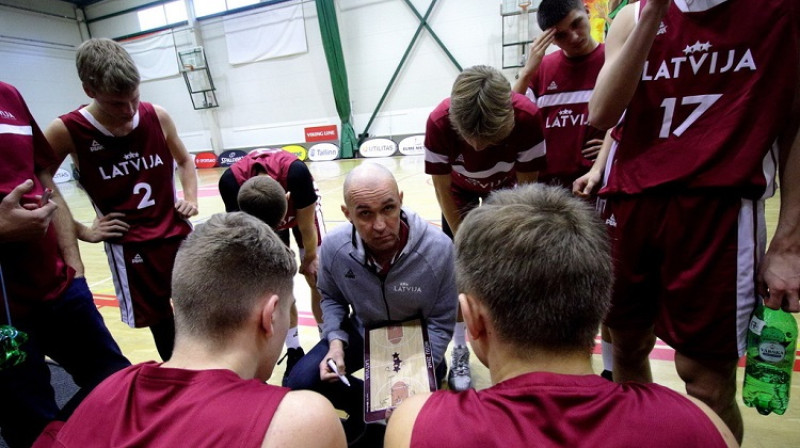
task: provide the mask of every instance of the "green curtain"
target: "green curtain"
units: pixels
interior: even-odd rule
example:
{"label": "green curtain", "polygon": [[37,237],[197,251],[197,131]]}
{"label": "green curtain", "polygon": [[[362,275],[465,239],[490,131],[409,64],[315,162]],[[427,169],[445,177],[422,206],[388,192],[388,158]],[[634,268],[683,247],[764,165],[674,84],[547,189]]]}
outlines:
{"label": "green curtain", "polygon": [[347,76],[334,3],[334,0],[316,0],[316,6],[322,40],[330,75],[337,112],[341,120],[340,151],[341,158],[353,158],[357,143],[355,133],[351,121],[351,109]]}

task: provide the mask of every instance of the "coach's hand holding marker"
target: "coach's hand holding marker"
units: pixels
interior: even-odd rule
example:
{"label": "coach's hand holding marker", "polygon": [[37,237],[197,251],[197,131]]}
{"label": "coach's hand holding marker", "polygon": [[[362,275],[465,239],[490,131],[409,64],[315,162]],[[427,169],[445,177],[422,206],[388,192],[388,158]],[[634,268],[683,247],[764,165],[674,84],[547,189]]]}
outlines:
{"label": "coach's hand holding marker", "polygon": [[335,362],[332,358],[328,358],[327,360],[327,364],[331,371],[335,373],[346,386],[350,387],[350,383],[346,376],[345,375],[340,373],[337,366]]}

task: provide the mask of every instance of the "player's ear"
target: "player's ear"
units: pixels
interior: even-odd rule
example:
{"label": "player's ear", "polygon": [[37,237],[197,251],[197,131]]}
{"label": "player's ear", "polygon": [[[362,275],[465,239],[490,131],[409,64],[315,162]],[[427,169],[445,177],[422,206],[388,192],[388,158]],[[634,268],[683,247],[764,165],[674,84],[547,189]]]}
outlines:
{"label": "player's ear", "polygon": [[273,336],[275,332],[275,319],[279,318],[280,314],[278,309],[279,303],[279,296],[275,294],[271,294],[266,301],[261,301],[260,316],[260,321],[262,328],[268,336]]}
{"label": "player's ear", "polygon": [[83,83],[82,86],[84,91],[87,96],[93,99],[95,98],[96,92],[90,87],[85,83]]}
{"label": "player's ear", "polygon": [[459,296],[459,301],[465,324],[466,324],[471,339],[476,340],[482,337],[486,331],[485,318],[482,304],[469,294],[460,293]]}
{"label": "player's ear", "polygon": [[352,222],[352,221],[348,207],[344,204],[342,204],[341,207],[341,209],[344,215],[348,221]]}

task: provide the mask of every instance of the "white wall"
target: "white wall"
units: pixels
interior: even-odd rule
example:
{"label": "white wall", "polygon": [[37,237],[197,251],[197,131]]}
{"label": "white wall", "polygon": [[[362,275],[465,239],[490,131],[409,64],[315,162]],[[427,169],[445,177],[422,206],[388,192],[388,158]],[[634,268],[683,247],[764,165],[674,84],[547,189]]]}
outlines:
{"label": "white wall", "polygon": [[[186,144],[193,151],[211,149],[210,127],[218,123],[224,149],[273,145],[304,141],[303,127],[338,123],[314,2],[306,0],[303,4],[308,45],[308,53],[232,67],[227,61],[227,51],[221,17],[200,22],[200,31],[220,104],[214,111],[194,111],[182,77],[146,82],[141,87],[142,98],[163,106],[171,113]],[[339,25],[348,74],[355,132],[362,133],[419,24],[418,20],[403,0],[336,0]],[[68,44],[67,50],[8,51],[0,38],[0,59],[12,58],[32,65],[16,76],[10,74],[18,64],[0,64],[0,79],[14,83],[22,90],[39,120],[45,122],[85,101],[71,59],[80,40],[77,25],[68,23],[52,26],[53,17],[41,15],[35,27],[38,38]],[[424,28],[369,131],[371,136],[389,136],[423,132],[428,113],[448,94],[458,71]],[[498,0],[439,0],[427,21],[463,68],[479,63],[501,67],[501,20]],[[139,31],[135,14],[116,17],[112,21],[91,23],[88,27],[94,37],[118,37]],[[111,0],[86,7],[87,19],[130,8],[146,1]],[[422,16],[431,0],[411,0]],[[6,11],[0,14],[0,34],[7,34],[4,22]],[[180,31],[177,40],[182,42],[192,33]],[[515,72],[510,70],[505,72],[510,80]]]}
{"label": "white wall", "polygon": [[[74,56],[75,49],[81,41],[79,30],[72,8],[65,3],[54,1],[50,3],[52,14],[41,14],[10,6],[0,5],[0,74],[0,80],[14,85],[21,92],[38,123],[43,127],[58,116],[86,102],[86,98],[75,75]],[[16,1],[25,8],[34,6],[36,2],[25,3]]]}

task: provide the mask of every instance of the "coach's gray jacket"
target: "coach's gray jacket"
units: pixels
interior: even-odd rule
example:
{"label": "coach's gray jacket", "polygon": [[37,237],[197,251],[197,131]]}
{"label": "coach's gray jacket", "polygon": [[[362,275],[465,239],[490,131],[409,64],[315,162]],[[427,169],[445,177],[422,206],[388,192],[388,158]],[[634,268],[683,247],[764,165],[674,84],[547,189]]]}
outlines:
{"label": "coach's gray jacket", "polygon": [[440,230],[435,228],[412,211],[403,208],[401,217],[407,222],[409,229],[408,240],[402,252],[390,269],[384,281],[367,264],[363,242],[351,223],[339,226],[325,236],[320,249],[317,286],[322,296],[321,306],[324,318],[323,337],[330,341],[338,339],[348,344],[348,334],[340,329],[343,321],[352,311],[362,337],[364,328],[421,317],[426,319],[434,365],[438,365],[442,360],[454,330],[457,308],[457,293],[454,274],[454,251],[452,241]]}

